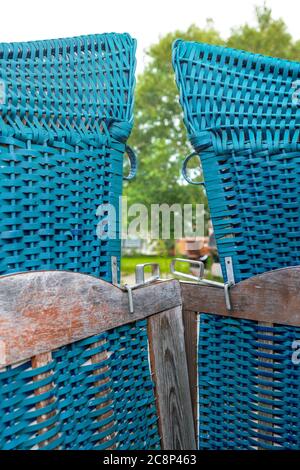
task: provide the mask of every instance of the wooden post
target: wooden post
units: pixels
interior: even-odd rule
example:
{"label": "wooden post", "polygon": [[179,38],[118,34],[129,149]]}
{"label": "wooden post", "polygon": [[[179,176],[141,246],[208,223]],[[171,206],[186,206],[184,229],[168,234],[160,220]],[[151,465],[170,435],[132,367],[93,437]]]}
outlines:
{"label": "wooden post", "polygon": [[198,379],[197,381],[198,373],[197,359],[198,345],[198,320],[197,322],[198,313],[196,312],[183,309],[184,337],[185,335],[185,346],[187,361],[189,380],[193,415],[194,421],[195,432],[196,440],[198,435]]}
{"label": "wooden post", "polygon": [[182,318],[182,307],[178,306],[149,318],[148,322],[149,328],[149,336],[151,364],[155,382],[160,431],[162,440],[162,446],[164,450],[196,450],[196,444],[192,408],[186,355],[185,351],[184,330]]}

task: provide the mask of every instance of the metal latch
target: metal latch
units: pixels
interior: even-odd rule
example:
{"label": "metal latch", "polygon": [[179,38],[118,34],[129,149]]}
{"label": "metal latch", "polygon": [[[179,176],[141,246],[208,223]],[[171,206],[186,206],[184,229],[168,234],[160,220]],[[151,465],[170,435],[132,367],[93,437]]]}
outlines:
{"label": "metal latch", "polygon": [[[225,263],[227,275],[227,281],[225,284],[220,282],[204,279],[203,280],[204,272],[204,264],[200,261],[192,260],[177,258],[173,259],[170,266],[170,270],[172,274],[187,279],[191,281],[195,281],[203,285],[211,286],[224,289],[226,307],[228,310],[232,310],[230,295],[230,287],[234,285],[235,283],[233,270],[232,259],[231,257],[225,257]],[[193,266],[197,266],[199,270],[199,274],[195,275],[184,273],[180,271],[175,270],[175,266],[177,262],[185,262]]]}
{"label": "metal latch", "polygon": [[118,275],[119,269],[118,264],[118,260],[116,256],[112,256],[111,259],[111,266],[112,280],[112,284],[116,286],[118,286],[119,285],[118,280]]}
{"label": "metal latch", "polygon": [[[135,279],[136,283],[133,285],[124,284],[123,289],[128,292],[129,307],[129,311],[132,315],[134,312],[134,308],[132,291],[143,286],[148,285],[160,279],[160,268],[159,264],[155,263],[145,263],[136,265],[135,274]],[[145,268],[149,266],[151,267],[151,276],[146,279],[145,276]]]}
{"label": "metal latch", "polygon": [[228,310],[232,310],[232,308],[230,296],[230,287],[234,286],[235,285],[235,281],[233,267],[232,257],[225,257],[225,266],[227,278],[227,282],[224,285],[224,289],[225,297],[226,307]]}
{"label": "metal latch", "polygon": [[[188,259],[175,258],[171,261],[170,268],[171,274],[184,278],[195,281],[201,281],[204,275],[204,266],[203,262],[199,261],[190,260]],[[190,269],[193,266],[197,268],[198,269],[198,273],[197,275],[184,273],[175,269],[176,265],[178,262],[182,263],[186,263],[190,265]]]}

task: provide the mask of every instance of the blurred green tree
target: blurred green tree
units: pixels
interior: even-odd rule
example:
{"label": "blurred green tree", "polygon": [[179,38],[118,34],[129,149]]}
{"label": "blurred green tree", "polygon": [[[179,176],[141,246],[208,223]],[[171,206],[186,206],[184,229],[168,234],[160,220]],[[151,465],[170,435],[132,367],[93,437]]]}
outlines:
{"label": "blurred green tree", "polygon": [[[182,110],[179,104],[178,92],[175,82],[171,59],[172,44],[178,38],[194,41],[228,46],[264,54],[297,60],[300,56],[300,41],[295,42],[289,34],[283,19],[273,19],[271,10],[266,5],[256,8],[256,15],[257,23],[254,27],[247,24],[232,30],[230,37],[225,41],[215,28],[212,20],[207,20],[206,27],[201,29],[194,24],[185,31],[176,31],[163,37],[146,52],[147,64],[142,74],[138,76],[137,82],[135,108],[135,123],[134,130],[130,139],[130,144],[136,151],[139,160],[138,177],[124,187],[124,195],[128,197],[128,203],[139,202],[148,206],[152,203],[160,204],[187,203],[203,203],[207,206],[205,191],[200,187],[188,185],[184,182],[181,176],[181,167],[184,156],[192,150],[187,140],[187,136],[182,119]],[[209,219],[208,211],[205,219]]]}
{"label": "blurred green tree", "polygon": [[227,42],[227,46],[246,50],[267,55],[299,61],[300,55],[300,40],[294,42],[292,37],[289,33],[286,25],[282,19],[274,19],[272,16],[272,10],[265,5],[262,7],[256,7],[255,9],[257,22],[256,26],[250,26],[246,24],[238,28],[232,29],[231,34]]}

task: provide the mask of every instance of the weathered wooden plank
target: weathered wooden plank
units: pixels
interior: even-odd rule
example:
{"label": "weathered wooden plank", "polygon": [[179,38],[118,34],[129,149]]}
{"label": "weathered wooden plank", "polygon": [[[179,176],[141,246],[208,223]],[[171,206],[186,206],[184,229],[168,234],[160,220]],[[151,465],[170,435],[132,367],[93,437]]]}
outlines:
{"label": "weathered wooden plank", "polygon": [[292,267],[272,271],[248,279],[237,284],[230,289],[230,293],[232,306],[232,310],[227,310],[226,308],[223,290],[219,288],[188,283],[182,283],[181,286],[184,308],[191,311],[197,311],[203,313],[210,313],[238,318],[243,318],[258,321],[300,326],[300,267]]}
{"label": "weathered wooden plank", "polygon": [[159,422],[162,441],[163,450],[196,450],[196,445],[194,431],[193,417],[186,357],[185,351],[184,330],[182,318],[182,310],[180,306],[149,318],[149,332],[150,354],[152,369],[156,386],[156,393],[159,416]]}
{"label": "weathered wooden plank", "polygon": [[197,313],[192,311],[183,310],[184,335],[185,337],[185,348],[187,360],[189,379],[192,406],[195,429],[195,436],[199,435],[198,434],[198,391],[197,380],[198,372],[197,361],[198,339],[197,335],[198,331]]}
{"label": "weathered wooden plank", "polygon": [[128,295],[119,288],[94,277],[77,273],[58,271],[32,272],[0,277],[0,367],[24,360],[33,356],[99,333],[124,324],[133,322],[181,304],[181,295],[179,282],[174,280],[149,285],[133,291],[135,314],[129,314]]}

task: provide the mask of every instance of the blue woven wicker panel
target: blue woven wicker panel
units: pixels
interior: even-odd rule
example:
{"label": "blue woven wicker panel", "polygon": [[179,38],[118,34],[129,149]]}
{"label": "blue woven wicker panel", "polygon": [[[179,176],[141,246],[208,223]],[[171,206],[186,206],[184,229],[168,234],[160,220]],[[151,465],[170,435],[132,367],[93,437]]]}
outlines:
{"label": "blue woven wicker panel", "polygon": [[[300,182],[299,106],[293,99],[294,85],[300,77],[300,64],[215,46],[179,41],[174,44],[173,59],[184,117],[190,140],[201,159],[208,199],[218,247],[225,279],[224,256],[232,256],[236,282],[272,269],[300,264]],[[263,447],[300,448],[300,438],[296,423],[300,410],[299,366],[292,365],[292,341],[300,332],[298,328],[269,325],[263,326],[253,322],[216,318],[212,315],[201,315],[199,357],[200,447],[217,449]]]}
{"label": "blue woven wicker panel", "polygon": [[0,44],[0,80],[4,83],[5,93],[4,104],[0,105],[0,200],[1,204],[0,274],[39,269],[64,269],[98,275],[110,281],[110,256],[121,256],[118,229],[115,239],[102,242],[97,238],[96,229],[99,219],[96,215],[97,207],[104,202],[115,205],[119,217],[119,197],[122,191],[122,164],[125,145],[132,126],[132,119],[135,55],[135,41],[127,35],[107,34],[68,39],[8,44]]}
{"label": "blue woven wicker panel", "polygon": [[127,325],[59,349],[52,354],[52,361],[43,367],[33,368],[30,362],[0,372],[0,448],[5,450],[16,449],[26,450],[40,448],[46,450],[56,449],[75,450],[98,450],[111,448],[124,449],[160,449],[160,440],[158,432],[156,407],[148,360],[147,326],[146,321],[140,321],[131,325]]}
{"label": "blue woven wicker panel", "polygon": [[300,328],[272,326],[265,326],[256,322],[201,314],[198,356],[199,410],[200,419],[199,432],[199,448],[204,449],[251,449],[260,448],[299,449],[300,437],[299,422],[300,368],[291,361],[292,352],[291,343],[300,337]]}

